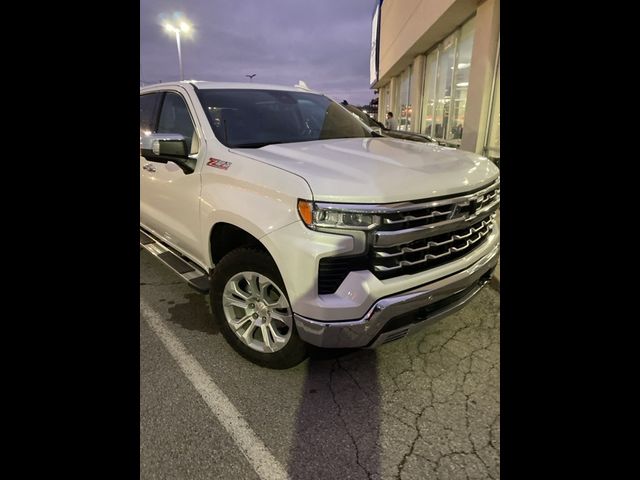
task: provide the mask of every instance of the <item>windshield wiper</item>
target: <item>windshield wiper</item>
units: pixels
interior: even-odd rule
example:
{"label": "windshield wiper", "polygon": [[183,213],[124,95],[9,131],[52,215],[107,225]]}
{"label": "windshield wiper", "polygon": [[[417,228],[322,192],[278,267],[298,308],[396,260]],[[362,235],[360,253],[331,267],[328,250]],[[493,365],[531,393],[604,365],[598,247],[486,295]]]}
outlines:
{"label": "windshield wiper", "polygon": [[265,146],[277,144],[287,143],[289,142],[278,141],[274,141],[272,142],[262,142],[242,143],[233,145],[229,148],[260,148]]}

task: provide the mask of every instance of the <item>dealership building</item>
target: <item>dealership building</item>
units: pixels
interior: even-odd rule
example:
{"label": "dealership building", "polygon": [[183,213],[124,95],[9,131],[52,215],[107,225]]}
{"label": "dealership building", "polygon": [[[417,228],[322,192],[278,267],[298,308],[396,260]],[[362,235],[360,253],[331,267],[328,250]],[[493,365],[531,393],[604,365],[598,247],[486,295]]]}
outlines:
{"label": "dealership building", "polygon": [[440,144],[482,154],[500,162],[500,0],[380,0],[376,6],[372,22],[371,87],[379,91],[378,121],[384,122],[386,113],[392,111],[400,129],[427,134],[436,139]]}

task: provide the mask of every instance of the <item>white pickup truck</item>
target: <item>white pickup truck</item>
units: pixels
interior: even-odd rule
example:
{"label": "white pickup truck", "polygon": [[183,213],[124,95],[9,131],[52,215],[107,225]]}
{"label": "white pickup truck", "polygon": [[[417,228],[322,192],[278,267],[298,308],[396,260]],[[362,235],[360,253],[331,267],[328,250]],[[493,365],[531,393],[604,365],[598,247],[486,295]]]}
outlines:
{"label": "white pickup truck", "polygon": [[490,160],[472,153],[431,144],[384,137],[371,130],[340,105],[321,94],[304,88],[241,83],[188,82],[152,85],[140,89],[140,227],[140,244],[202,293],[209,292],[213,316],[228,343],[248,360],[272,368],[289,368],[306,358],[308,344],[331,348],[374,347],[401,338],[464,306],[491,277],[499,256],[499,234],[495,219],[500,199],[499,170]]}

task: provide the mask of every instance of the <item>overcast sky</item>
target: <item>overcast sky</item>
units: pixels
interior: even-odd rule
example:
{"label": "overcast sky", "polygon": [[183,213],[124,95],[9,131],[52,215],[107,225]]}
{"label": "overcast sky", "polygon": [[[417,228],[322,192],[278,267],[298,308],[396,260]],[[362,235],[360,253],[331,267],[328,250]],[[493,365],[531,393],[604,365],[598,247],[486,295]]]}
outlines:
{"label": "overcast sky", "polygon": [[376,0],[140,0],[140,80],[146,84],[180,79],[175,36],[165,33],[162,27],[163,16],[170,18],[178,12],[184,15],[194,26],[192,38],[182,38],[182,55],[185,79],[221,81],[248,81],[246,74],[256,74],[254,82],[293,85],[303,79],[310,88],[320,91],[339,101],[345,99],[353,104],[367,104],[375,96],[369,88],[369,65],[372,15]]}

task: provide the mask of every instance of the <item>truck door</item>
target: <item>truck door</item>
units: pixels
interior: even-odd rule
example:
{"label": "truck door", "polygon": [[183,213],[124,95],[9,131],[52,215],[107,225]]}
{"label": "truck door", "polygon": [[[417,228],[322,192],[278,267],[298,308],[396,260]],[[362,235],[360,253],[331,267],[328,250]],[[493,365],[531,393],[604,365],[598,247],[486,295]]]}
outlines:
{"label": "truck door", "polygon": [[196,171],[197,160],[201,145],[199,136],[194,126],[194,121],[184,97],[177,92],[169,91],[164,93],[158,103],[159,107],[156,126],[148,138],[184,138],[189,157],[181,160],[160,156],[140,156],[141,178],[140,190],[141,194],[141,222],[169,244],[198,259],[199,243],[199,217],[200,175]]}

